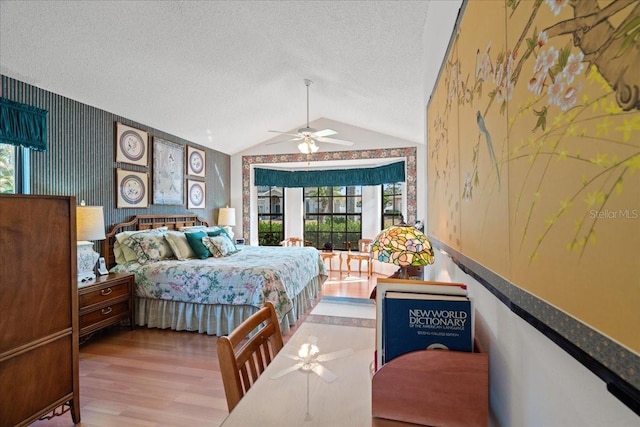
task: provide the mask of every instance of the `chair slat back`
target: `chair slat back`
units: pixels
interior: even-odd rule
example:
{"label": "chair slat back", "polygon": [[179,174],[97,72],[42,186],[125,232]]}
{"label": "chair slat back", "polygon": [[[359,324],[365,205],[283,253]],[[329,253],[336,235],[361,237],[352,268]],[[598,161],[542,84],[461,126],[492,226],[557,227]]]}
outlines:
{"label": "chair slat back", "polygon": [[359,239],[358,242],[358,251],[362,253],[370,253],[373,241],[372,239]]}
{"label": "chair slat back", "polygon": [[347,270],[349,275],[351,271],[351,260],[357,260],[358,264],[359,272],[363,271],[362,270],[362,261],[367,262],[367,273],[369,278],[372,274],[372,254],[371,250],[373,242],[373,240],[364,238],[358,240],[357,252],[351,252],[351,246],[350,242],[346,242],[348,250],[347,255]]}
{"label": "chair slat back", "polygon": [[237,404],[264,371],[284,345],[281,332],[274,305],[270,302],[266,302],[264,307],[243,322],[227,336],[218,337],[217,347],[218,357],[229,411],[231,412]]}

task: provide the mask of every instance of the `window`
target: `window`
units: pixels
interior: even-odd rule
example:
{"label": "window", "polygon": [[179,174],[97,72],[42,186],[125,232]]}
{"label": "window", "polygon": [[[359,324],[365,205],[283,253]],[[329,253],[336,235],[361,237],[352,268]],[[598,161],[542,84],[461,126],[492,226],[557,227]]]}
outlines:
{"label": "window", "polygon": [[403,183],[391,183],[389,184],[382,184],[382,191],[382,228],[383,230],[391,226],[399,223],[403,221],[402,211],[403,197]]}
{"label": "window", "polygon": [[258,235],[259,245],[264,246],[277,246],[284,238],[284,187],[259,186],[257,189],[258,193]]}
{"label": "window", "polygon": [[304,207],[305,211],[304,222],[304,239],[312,245],[320,249],[324,248],[327,243],[334,249],[346,250],[347,246],[346,242],[351,242],[351,247],[355,249],[362,234],[362,222],[361,218],[362,206],[362,186],[343,186],[341,187],[310,187],[304,188]]}
{"label": "window", "polygon": [[28,175],[29,169],[28,158],[28,149],[8,144],[4,144],[0,143],[0,193],[9,194],[28,194]]}

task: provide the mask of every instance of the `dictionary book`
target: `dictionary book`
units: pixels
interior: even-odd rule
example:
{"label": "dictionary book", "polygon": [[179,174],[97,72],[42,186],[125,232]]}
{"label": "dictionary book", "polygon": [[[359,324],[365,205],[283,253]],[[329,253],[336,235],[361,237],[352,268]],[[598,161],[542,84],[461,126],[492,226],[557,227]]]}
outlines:
{"label": "dictionary book", "polygon": [[383,342],[382,335],[382,326],[384,317],[382,310],[384,297],[387,292],[396,292],[419,293],[449,295],[467,296],[467,286],[463,283],[435,281],[405,280],[389,278],[378,278],[376,286],[376,296],[374,297],[376,301],[376,341],[375,364],[375,371],[384,365],[382,358],[383,351],[382,346]]}
{"label": "dictionary book", "polygon": [[463,351],[468,352],[473,352],[473,309],[471,300],[465,296],[439,295],[424,293],[400,292],[386,292],[382,300],[382,364],[386,363],[396,357],[409,352],[426,349]]}

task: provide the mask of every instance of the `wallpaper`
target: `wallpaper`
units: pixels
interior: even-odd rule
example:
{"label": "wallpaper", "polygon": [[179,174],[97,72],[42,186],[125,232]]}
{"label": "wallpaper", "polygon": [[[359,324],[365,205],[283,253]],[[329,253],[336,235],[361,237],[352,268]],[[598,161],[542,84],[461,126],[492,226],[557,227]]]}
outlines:
{"label": "wallpaper", "polygon": [[640,353],[640,266],[637,246],[640,239],[640,34],[640,3],[620,1],[507,0],[503,1],[467,1],[427,108],[429,234],[518,286],[634,351]]}
{"label": "wallpaper", "polygon": [[[30,152],[31,194],[66,195],[76,196],[77,202],[84,200],[90,205],[103,206],[107,231],[115,224],[128,220],[135,215],[156,214],[180,214],[192,212],[214,223],[219,207],[227,205],[229,200],[230,156],[212,149],[197,146],[191,142],[119,115],[80,102],[2,75],[0,95],[8,99],[48,111],[47,152]],[[148,208],[117,208],[116,169],[124,169],[148,175],[151,185],[153,173],[151,156],[146,167],[126,164],[116,161],[116,121],[148,133],[149,149],[155,137],[182,146],[198,147],[206,153],[206,204],[204,209],[187,209],[187,200],[177,205],[158,205],[150,197]]]}

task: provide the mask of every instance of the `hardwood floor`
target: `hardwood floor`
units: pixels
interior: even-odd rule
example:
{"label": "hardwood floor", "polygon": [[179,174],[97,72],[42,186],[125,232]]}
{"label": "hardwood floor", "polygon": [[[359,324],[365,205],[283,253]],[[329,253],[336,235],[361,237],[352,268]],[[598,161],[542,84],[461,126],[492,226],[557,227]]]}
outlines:
{"label": "hardwood floor", "polygon": [[[115,328],[94,337],[80,347],[80,387],[81,427],[133,427],[174,426],[178,427],[195,426],[219,426],[228,413],[216,352],[216,337],[198,333],[142,328],[132,331],[127,328]],[[357,297],[368,298],[375,284],[375,275],[371,278],[354,273],[350,276],[333,271],[323,286],[323,296]],[[50,420],[36,422],[31,426],[46,427],[68,427],[74,425],[68,413]],[[285,339],[295,332],[295,325]]]}

